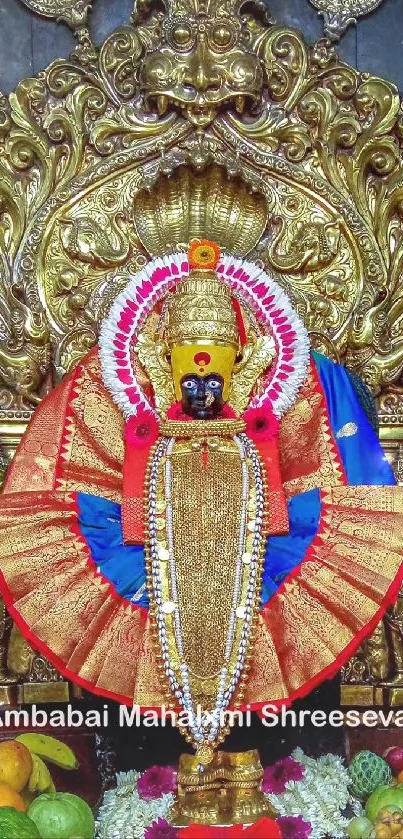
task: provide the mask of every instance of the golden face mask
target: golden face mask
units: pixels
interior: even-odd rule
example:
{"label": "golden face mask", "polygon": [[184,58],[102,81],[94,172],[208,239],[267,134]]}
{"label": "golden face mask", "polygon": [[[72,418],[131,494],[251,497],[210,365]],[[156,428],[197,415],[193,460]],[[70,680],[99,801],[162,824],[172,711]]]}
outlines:
{"label": "golden face mask", "polygon": [[220,250],[212,243],[202,242],[193,244],[190,250],[190,260],[197,260],[196,267],[192,267],[189,277],[179,283],[168,304],[168,319],[166,339],[170,350],[173,381],[177,399],[181,398],[180,383],[184,375],[195,374],[203,377],[214,373],[220,375],[224,381],[223,399],[228,400],[232,374],[239,345],[239,335],[236,315],[229,287],[219,279],[214,269]]}
{"label": "golden face mask", "polygon": [[230,345],[213,343],[203,340],[173,345],[171,349],[171,366],[176,398],[181,400],[181,389],[180,384],[183,377],[192,373],[203,377],[214,373],[220,375],[224,381],[223,395],[224,401],[228,400],[231,383],[231,379],[236,357],[236,348]]}

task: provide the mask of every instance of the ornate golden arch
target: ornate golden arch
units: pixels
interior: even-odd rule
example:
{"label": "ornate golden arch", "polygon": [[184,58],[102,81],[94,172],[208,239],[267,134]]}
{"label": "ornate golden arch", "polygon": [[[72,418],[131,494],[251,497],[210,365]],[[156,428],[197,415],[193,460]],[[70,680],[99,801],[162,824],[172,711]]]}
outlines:
{"label": "ornate golden arch", "polygon": [[403,262],[403,115],[397,90],[390,82],[364,74],[341,62],[327,40],[308,47],[300,33],[275,23],[261,5],[237,0],[168,0],[164,3],[136,2],[131,21],[110,35],[98,50],[92,44],[86,22],[87,3],[60,2],[56,13],[53,0],[24,0],[30,7],[49,16],[61,14],[77,32],[79,44],[69,60],[58,60],[35,78],[23,80],[9,97],[0,100],[0,435],[11,452],[37,403],[97,340],[97,330],[105,309],[130,274],[165,246],[183,247],[195,233],[213,236],[228,249],[262,261],[291,295],[311,334],[313,345],[359,374],[378,398],[382,440],[399,477],[403,481],[403,285],[400,279]]}

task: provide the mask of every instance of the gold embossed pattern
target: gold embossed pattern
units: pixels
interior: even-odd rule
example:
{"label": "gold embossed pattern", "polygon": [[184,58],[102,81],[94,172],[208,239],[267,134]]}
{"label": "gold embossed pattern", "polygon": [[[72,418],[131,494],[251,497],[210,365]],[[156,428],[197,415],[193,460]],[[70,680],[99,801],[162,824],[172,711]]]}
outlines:
{"label": "gold embossed pattern", "polygon": [[193,450],[191,443],[181,442],[174,447],[172,459],[172,499],[174,514],[174,528],[180,611],[184,640],[185,658],[195,679],[217,676],[222,666],[231,610],[231,592],[233,592],[238,548],[240,514],[242,503],[242,472],[238,449],[230,441],[221,444],[218,449],[209,450],[205,460],[203,450]]}
{"label": "gold embossed pattern", "polygon": [[[400,584],[403,540],[403,488],[381,488],[341,487],[323,492],[323,511],[319,533],[299,571],[288,578],[260,615],[244,702],[263,703],[302,695],[341,666],[376,620],[381,605],[393,600]],[[147,706],[159,706],[167,700],[160,682],[147,612],[132,606],[113,594],[112,587],[104,582],[88,559],[84,543],[76,534],[77,520],[73,496],[65,493],[44,492],[35,496],[30,492],[4,495],[0,518],[0,563],[7,590],[7,604],[30,638],[62,672],[96,690]],[[217,608],[226,611],[222,592],[212,606],[211,581],[219,571],[192,568],[192,572],[208,582],[210,593],[202,607],[212,611],[199,639],[205,646],[204,668],[214,667],[214,651],[209,652],[208,641],[217,637],[215,619]],[[190,601],[190,581],[184,579]],[[69,617],[68,633],[66,629],[66,613]],[[197,659],[197,650],[193,645],[193,657]]]}
{"label": "gold embossed pattern", "polygon": [[[148,706],[158,706],[166,700],[160,684],[148,616],[114,595],[112,587],[96,574],[83,541],[79,538],[74,493],[52,490],[58,473],[63,486],[73,491],[82,485],[92,494],[121,499],[121,479],[117,467],[123,453],[121,420],[100,381],[97,356],[92,353],[70,378],[40,406],[16,457],[16,464],[26,459],[25,486],[22,492],[19,469],[12,470],[0,510],[0,562],[8,604],[27,635],[59,669],[91,688]],[[303,416],[313,402],[311,421],[312,440],[320,440],[319,457],[313,460],[309,447],[309,435],[298,437],[299,404],[283,418],[280,441],[284,468],[291,492],[323,482],[321,527],[300,570],[288,578],[260,615],[244,702],[260,703],[304,693],[348,658],[377,619],[380,608],[394,600],[400,583],[403,542],[403,489],[396,487],[344,487],[327,426],[325,408],[318,399],[311,373],[301,394]],[[212,637],[216,639],[215,615],[218,608],[225,612],[228,594],[224,595],[231,554],[225,555],[223,569],[194,563],[183,553],[183,584],[190,599],[190,575],[196,575],[205,614]],[[194,530],[182,534],[183,546],[195,556],[193,542],[198,542],[199,558],[209,564],[213,546],[202,543],[206,536],[194,516]],[[213,505],[220,490],[222,502],[232,509],[233,478],[221,461],[213,461],[226,476],[228,485],[213,486]],[[37,445],[42,427],[41,446],[49,446],[47,466],[38,492]],[[218,504],[206,513],[222,537],[228,523]],[[195,473],[201,454],[192,449],[192,466],[186,466],[195,493],[201,479]],[[206,645],[204,672],[212,672],[215,661],[208,662],[206,622],[201,637]],[[190,503],[178,472],[177,494],[183,493],[182,506]],[[97,412],[97,393],[107,413]],[[223,459],[225,454],[213,449],[208,456]],[[79,398],[74,388],[84,381],[85,385]],[[212,580],[219,599],[211,597]],[[81,484],[82,471],[85,466],[85,483]],[[233,539],[230,528],[224,538]],[[70,619],[66,632],[66,613]],[[194,505],[200,497],[193,495]]]}

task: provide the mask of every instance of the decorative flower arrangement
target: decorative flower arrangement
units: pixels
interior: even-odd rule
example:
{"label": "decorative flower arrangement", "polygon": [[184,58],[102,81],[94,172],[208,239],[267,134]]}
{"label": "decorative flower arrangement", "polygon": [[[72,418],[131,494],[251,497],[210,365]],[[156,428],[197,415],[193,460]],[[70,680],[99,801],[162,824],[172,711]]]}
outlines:
{"label": "decorative flower arrangement", "polygon": [[[251,399],[254,408],[269,406],[279,419],[294,402],[300,387],[306,376],[310,357],[310,343],[306,329],[283,290],[258,264],[224,253],[220,254],[213,242],[198,242],[190,252],[191,266],[208,268],[215,265],[218,257],[217,273],[233,292],[235,302],[238,294],[254,311],[266,334],[272,337],[275,350],[275,357],[262,390]],[[156,305],[170,291],[174,288],[179,280],[189,275],[189,264],[187,255],[182,252],[176,252],[163,257],[158,257],[152,260],[131,278],[127,286],[118,295],[101,327],[99,339],[100,357],[103,381],[126,419],[137,414],[143,409],[155,410],[137,379],[131,355],[133,340]],[[242,341],[242,326],[240,332]]]}
{"label": "decorative flower arrangement", "polygon": [[310,839],[312,832],[312,827],[311,823],[306,821],[300,816],[282,816],[277,819],[277,823],[280,827],[282,839]]}
{"label": "decorative flower arrangement", "polygon": [[[98,814],[97,825],[97,839],[144,839],[176,839],[176,834],[167,822],[170,809],[175,800],[172,792],[165,792],[168,776],[164,774],[165,767],[159,767],[162,771],[161,777],[162,783],[159,797],[154,797],[157,793],[158,777],[154,767],[152,775],[148,769],[145,774],[134,771],[127,773],[117,773],[117,788],[106,792]],[[141,792],[152,797],[142,797],[139,792],[139,781]],[[175,775],[174,770],[170,769],[171,777]],[[141,780],[143,775],[147,776],[145,782]]]}
{"label": "decorative flower arrangement", "polygon": [[137,789],[141,798],[148,801],[158,799],[165,795],[172,793],[176,793],[177,787],[177,774],[173,768],[169,766],[154,766],[147,769],[140,776],[137,782]]}
{"label": "decorative flower arrangement", "polygon": [[[289,778],[285,780],[284,762],[294,774],[297,770],[288,763],[289,758],[279,762],[284,766],[275,772],[276,763],[269,773],[265,772],[266,790],[272,804],[280,813],[279,824],[283,832],[284,839],[323,839],[327,834],[334,839],[345,836],[349,820],[344,814],[348,806],[355,815],[362,815],[362,805],[352,797],[348,787],[351,783],[348,771],[340,757],[330,754],[315,759],[308,756],[298,747],[291,755],[293,762],[304,768],[303,777],[299,780]],[[280,793],[268,792],[267,783],[271,784],[274,777],[274,784],[284,780],[284,791]],[[292,816],[294,824],[289,820]]]}
{"label": "decorative flower arrangement", "polygon": [[269,794],[273,793],[277,795],[282,793],[286,790],[288,781],[300,781],[304,777],[305,771],[304,765],[290,756],[283,759],[279,760],[274,764],[265,768],[262,787],[263,792]]}
{"label": "decorative flower arrangement", "polygon": [[352,797],[349,790],[351,782],[348,771],[340,757],[329,754],[317,759],[310,758],[298,747],[291,755],[266,768],[264,773],[263,790],[280,814],[276,822],[269,819],[263,819],[248,828],[238,825],[228,828],[221,828],[196,825],[179,830],[169,825],[169,812],[174,800],[177,779],[175,770],[171,767],[154,766],[142,773],[133,772],[117,774],[117,789],[107,791],[99,811],[97,823],[97,839],[179,839],[259,839],[323,839],[327,834],[334,839],[345,836],[349,818],[345,816],[346,808],[359,817],[363,812],[361,804]]}
{"label": "decorative flower arrangement", "polygon": [[177,829],[173,827],[164,819],[158,818],[151,826],[145,829],[144,839],[177,839]]}
{"label": "decorative flower arrangement", "polygon": [[126,423],[124,435],[126,443],[139,448],[145,448],[149,449],[157,440],[159,428],[157,419],[151,411],[141,408],[138,412],[136,416],[131,416]]}
{"label": "decorative flower arrangement", "polygon": [[278,435],[279,429],[279,420],[274,414],[269,405],[259,408],[251,408],[247,410],[243,417],[246,423],[246,432],[251,439],[257,444],[271,441]]}

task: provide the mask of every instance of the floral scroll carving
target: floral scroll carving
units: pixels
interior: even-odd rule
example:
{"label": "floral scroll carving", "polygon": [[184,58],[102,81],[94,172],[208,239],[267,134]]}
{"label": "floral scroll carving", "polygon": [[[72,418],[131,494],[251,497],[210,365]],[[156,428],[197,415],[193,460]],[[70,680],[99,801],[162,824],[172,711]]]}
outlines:
{"label": "floral scroll carving", "polygon": [[[56,61],[36,78],[22,81],[15,92],[1,102],[0,133],[0,244],[1,254],[0,355],[1,403],[6,411],[30,410],[76,360],[96,342],[103,287],[111,288],[150,257],[136,232],[135,195],[185,164],[200,171],[217,162],[265,197],[269,208],[268,223],[255,252],[292,295],[311,332],[316,346],[357,371],[378,395],[399,384],[403,366],[403,298],[399,280],[403,258],[402,217],[403,196],[402,113],[397,91],[389,82],[364,75],[342,63],[324,41],[308,48],[300,34],[264,19],[259,9],[243,12],[241,3],[222,3],[190,3],[187,29],[182,20],[186,3],[168,3],[165,9],[136,7],[134,20],[107,38],[91,67],[76,54],[69,60]],[[236,68],[253,75],[253,96],[246,95],[236,76]],[[176,54],[183,70],[175,80],[167,72]],[[206,29],[206,13],[213,23]]]}
{"label": "floral scroll carving", "polygon": [[[164,3],[137,2],[127,24],[111,34],[98,49],[91,41],[87,19],[90,3],[73,0],[23,0],[32,10],[49,17],[62,17],[77,33],[78,45],[70,59],[56,61],[36,77],[23,80],[8,98],[0,97],[0,432],[11,451],[36,404],[97,340],[99,324],[107,308],[132,273],[147,262],[158,235],[144,236],[140,219],[146,205],[163,221],[175,247],[186,244],[193,229],[189,220],[201,194],[207,208],[228,190],[216,188],[226,179],[243,186],[236,191],[236,213],[261,233],[249,252],[273,273],[291,296],[310,333],[313,345],[361,376],[379,399],[380,424],[402,436],[403,418],[403,110],[395,85],[343,64],[327,40],[309,47],[300,33],[272,21],[261,3],[245,4],[240,0],[168,0]],[[181,206],[187,208],[180,221],[163,198],[172,194],[171,183],[179,190],[190,182],[193,188],[181,196]],[[368,656],[354,660],[344,678],[354,684],[368,675]],[[372,646],[372,660],[382,664],[382,635],[381,629]],[[401,442],[388,454],[401,472]],[[209,235],[217,222],[206,212]]]}

